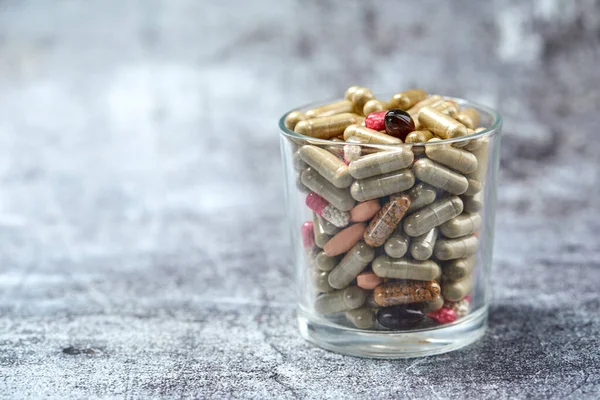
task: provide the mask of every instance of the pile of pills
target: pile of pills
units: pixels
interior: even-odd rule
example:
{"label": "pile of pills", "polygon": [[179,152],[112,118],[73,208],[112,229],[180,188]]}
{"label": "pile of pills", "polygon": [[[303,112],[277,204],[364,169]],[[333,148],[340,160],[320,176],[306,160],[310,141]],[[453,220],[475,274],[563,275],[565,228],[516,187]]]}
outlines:
{"label": "pile of pills", "polygon": [[[472,108],[461,108],[455,101],[415,88],[396,94],[388,101],[376,99],[370,89],[354,86],[346,90],[345,99],[303,112],[290,112],[284,120],[287,128],[305,136],[338,142],[329,144],[295,144],[294,166],[298,174],[297,185],[305,197],[305,204],[313,213],[313,218],[302,225],[301,230],[314,296],[314,311],[324,317],[345,315],[349,323],[360,329],[403,330],[453,322],[468,315],[474,281],[474,269],[477,263],[478,234],[481,224],[482,193],[488,161],[488,138],[484,137],[449,143],[443,140],[470,135],[481,130],[478,111]],[[362,146],[366,144],[395,145],[403,143],[413,144],[396,146]]]}

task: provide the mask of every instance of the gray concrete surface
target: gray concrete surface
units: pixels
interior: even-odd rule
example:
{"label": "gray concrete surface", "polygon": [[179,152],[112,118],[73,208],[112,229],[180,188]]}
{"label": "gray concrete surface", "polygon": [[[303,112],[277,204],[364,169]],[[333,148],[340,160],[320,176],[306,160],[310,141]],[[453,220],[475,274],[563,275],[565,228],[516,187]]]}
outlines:
{"label": "gray concrete surface", "polygon": [[[255,1],[30,1],[0,0],[0,398],[334,398],[600,398],[600,297],[600,196],[598,127],[600,122],[600,2],[549,0],[528,3],[514,0],[433,2]],[[464,350],[437,357],[403,361],[375,361],[350,358],[323,351],[304,342],[296,331],[279,159],[276,120],[286,110],[308,101],[340,95],[348,85],[358,83],[385,92],[417,85],[434,92],[470,98],[498,108],[505,118],[490,325],[486,338]]]}

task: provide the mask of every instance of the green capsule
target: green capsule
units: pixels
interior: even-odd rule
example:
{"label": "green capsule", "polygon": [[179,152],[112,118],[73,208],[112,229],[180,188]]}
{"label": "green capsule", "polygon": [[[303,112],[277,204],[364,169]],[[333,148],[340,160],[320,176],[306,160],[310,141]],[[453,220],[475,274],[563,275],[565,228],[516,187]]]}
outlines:
{"label": "green capsule", "polygon": [[410,240],[408,236],[403,230],[401,223],[397,228],[395,232],[385,241],[384,247],[385,253],[389,256],[393,258],[400,258],[404,256],[407,252],[409,247]]}
{"label": "green capsule", "polygon": [[327,314],[348,311],[361,307],[365,303],[367,295],[364,290],[355,286],[351,286],[344,289],[321,295],[316,299],[314,307],[316,312],[322,314]]}
{"label": "green capsule", "polygon": [[465,297],[472,291],[474,283],[473,279],[471,274],[464,279],[459,281],[453,282],[446,281],[442,285],[442,295],[445,300],[450,301],[457,301],[461,300]]}
{"label": "green capsule", "polygon": [[311,270],[311,274],[313,285],[316,288],[318,292],[327,293],[336,290],[329,285],[328,280],[329,272],[316,269]]}
{"label": "green capsule", "polygon": [[380,152],[364,156],[356,160],[351,162],[348,168],[350,175],[356,179],[362,179],[372,177],[378,175],[400,170],[408,167],[412,164],[414,157],[413,153],[407,148],[397,150]]}
{"label": "green capsule", "polygon": [[355,203],[355,202],[348,190],[335,187],[312,168],[308,168],[302,173],[301,177],[302,183],[314,192],[322,197],[341,211],[348,211],[352,209]]}
{"label": "green capsule", "polygon": [[463,279],[470,275],[474,268],[476,264],[476,258],[473,254],[472,256],[466,258],[462,258],[449,261],[443,264],[443,275],[445,280],[452,281],[458,281]]}
{"label": "green capsule", "polygon": [[327,234],[324,230],[319,220],[317,215],[313,213],[313,227],[315,242],[318,247],[323,248],[328,241],[333,237]]}
{"label": "green capsule", "polygon": [[366,305],[362,306],[362,307],[346,312],[345,315],[349,322],[358,328],[363,329],[370,329],[374,328],[376,320],[375,313],[373,309]]}
{"label": "green capsule", "polygon": [[431,260],[421,261],[412,260],[407,258],[395,259],[385,255],[376,257],[372,264],[373,271],[378,277],[386,278],[410,280],[429,281],[436,279],[441,275],[441,270],[437,263]]}
{"label": "green capsule", "polygon": [[414,185],[415,178],[411,170],[405,168],[404,170],[396,171],[389,173],[355,181],[351,186],[350,193],[354,199],[361,202],[382,197],[408,189]]}
{"label": "green capsule", "polygon": [[413,168],[416,177],[420,180],[440,189],[444,190],[452,194],[458,195],[464,193],[468,188],[468,181],[464,176],[426,158],[422,158],[414,163]]}
{"label": "green capsule", "polygon": [[483,205],[483,192],[479,192],[473,196],[469,196],[463,195],[461,198],[464,204],[464,211],[468,213],[477,213],[482,209]]}
{"label": "green capsule", "polygon": [[438,260],[448,260],[468,257],[476,253],[478,245],[478,239],[474,236],[467,236],[455,239],[439,239],[435,245],[434,254]]}
{"label": "green capsule", "polygon": [[445,166],[462,174],[468,174],[472,173],[477,169],[478,161],[475,155],[468,151],[447,145],[439,144],[435,144],[442,141],[436,137],[428,141],[428,145],[425,146],[425,150],[427,157]]}
{"label": "green capsule", "polygon": [[337,265],[339,261],[338,257],[330,257],[325,254],[324,251],[320,251],[315,257],[315,264],[318,269],[322,271],[331,271]]}
{"label": "green capsule", "polygon": [[443,235],[449,238],[457,238],[463,236],[472,234],[479,230],[481,223],[481,218],[479,214],[475,214],[463,213],[446,222],[440,226],[440,230]]}
{"label": "green capsule", "polygon": [[404,219],[404,230],[409,236],[416,237],[424,234],[460,214],[463,210],[463,204],[461,200],[458,196],[450,196],[452,197],[443,198],[413,213]]}
{"label": "green capsule", "polygon": [[347,188],[352,184],[353,180],[348,168],[346,164],[339,158],[328,151],[313,145],[304,145],[299,150],[299,155],[303,161],[309,165],[323,177],[337,188]]}
{"label": "green capsule", "polygon": [[360,241],[350,250],[346,254],[338,265],[333,269],[329,275],[329,284],[334,288],[341,289],[349,285],[363,270],[373,259],[375,254],[374,249],[365,243]]}
{"label": "green capsule", "polygon": [[438,233],[438,227],[432,229],[424,234],[419,236],[412,239],[410,247],[410,255],[417,260],[423,261],[428,259],[432,256],[437,239]]}
{"label": "green capsule", "polygon": [[411,200],[411,204],[409,208],[408,213],[414,212],[414,211],[422,208],[434,202],[436,198],[437,194],[437,189],[425,183],[421,182],[412,187],[408,193]]}

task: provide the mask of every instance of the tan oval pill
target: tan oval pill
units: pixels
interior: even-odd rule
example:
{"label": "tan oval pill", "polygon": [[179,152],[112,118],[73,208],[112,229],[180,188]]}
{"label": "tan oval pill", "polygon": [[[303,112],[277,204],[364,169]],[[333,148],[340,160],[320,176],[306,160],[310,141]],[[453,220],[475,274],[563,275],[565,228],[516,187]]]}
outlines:
{"label": "tan oval pill", "polygon": [[363,329],[370,329],[374,328],[376,320],[375,313],[372,308],[365,305],[359,308],[352,310],[346,312],[345,315],[349,322],[358,328]]}
{"label": "tan oval pill", "polygon": [[[447,145],[435,144],[437,142],[441,142],[441,140],[437,138],[433,138],[428,143],[425,149],[427,157],[451,169],[463,174],[468,174],[473,172],[477,169],[478,163],[476,156],[468,151]],[[433,143],[436,145],[429,145]]]}
{"label": "tan oval pill", "polygon": [[351,186],[350,192],[352,197],[358,201],[365,201],[386,196],[394,193],[401,192],[413,186],[415,181],[414,175],[410,169],[403,169],[405,170],[396,171],[389,173],[355,181]]}
{"label": "tan oval pill", "polygon": [[413,170],[416,177],[422,181],[453,194],[459,195],[464,193],[467,191],[469,184],[466,177],[426,158],[422,158],[415,162],[413,166]]}
{"label": "tan oval pill", "polygon": [[413,258],[421,261],[429,259],[433,253],[438,234],[438,230],[437,227],[432,229],[428,232],[412,239],[410,247],[410,252]]}
{"label": "tan oval pill", "polygon": [[350,186],[353,181],[352,176],[350,176],[348,166],[340,159],[328,151],[313,145],[304,145],[299,150],[299,154],[303,161],[312,167],[322,176],[336,187],[339,188],[346,188]]}
{"label": "tan oval pill", "polygon": [[420,126],[425,128],[433,133],[437,136],[443,139],[448,139],[468,135],[467,128],[450,116],[436,110],[430,106],[427,106],[420,110],[418,117]]}
{"label": "tan oval pill", "polygon": [[443,264],[443,273],[444,279],[451,281],[456,281],[461,280],[470,275],[474,268],[476,264],[476,258],[474,255],[469,257],[452,260],[447,262]]}
{"label": "tan oval pill", "polygon": [[334,288],[341,289],[349,285],[368,264],[373,260],[375,252],[372,247],[363,242],[359,242],[352,247],[337,266],[331,271],[328,278],[329,284]]}
{"label": "tan oval pill", "polygon": [[399,144],[403,141],[397,138],[366,127],[354,124],[347,127],[344,132],[344,140],[348,141],[347,140],[351,137],[356,137],[362,140],[367,144]]}
{"label": "tan oval pill", "polygon": [[369,201],[358,203],[350,212],[350,222],[362,222],[370,220],[377,212],[381,207],[378,200],[369,200]]}
{"label": "tan oval pill", "polygon": [[360,241],[366,229],[366,225],[363,223],[357,223],[342,230],[327,242],[323,249],[326,255],[332,257],[347,252],[359,241]]}
{"label": "tan oval pill", "polygon": [[474,236],[465,237],[456,239],[439,239],[436,244],[434,252],[435,257],[440,260],[447,260],[468,257],[476,253],[478,244],[478,239]]}
{"label": "tan oval pill", "polygon": [[382,279],[372,272],[367,272],[359,274],[356,278],[357,280],[357,286],[367,290],[372,290],[379,285],[382,281]]}
{"label": "tan oval pill", "polygon": [[331,139],[343,134],[345,129],[350,125],[357,123],[357,120],[353,114],[349,113],[343,113],[325,117],[320,117],[299,121],[294,128],[294,132],[304,135],[322,139]]}
{"label": "tan oval pill", "polygon": [[415,212],[404,219],[404,230],[409,236],[416,237],[426,233],[435,227],[438,226],[460,214],[463,210],[463,205],[461,199],[456,196],[453,196],[441,199]]}
{"label": "tan oval pill", "polygon": [[355,202],[350,193],[347,189],[342,189],[336,187],[311,168],[307,168],[301,175],[301,182],[311,190],[327,200],[330,203],[341,211],[348,211],[354,207]]}
{"label": "tan oval pill", "polygon": [[337,257],[330,257],[326,255],[323,251],[320,251],[315,257],[315,264],[317,268],[323,271],[330,271],[338,264],[339,260]]}
{"label": "tan oval pill", "polygon": [[421,261],[411,260],[407,258],[395,259],[384,255],[378,257],[373,261],[372,266],[373,272],[381,278],[386,278],[410,280],[427,281],[434,280],[440,276],[441,270],[437,263],[431,260]]}
{"label": "tan oval pill", "polygon": [[306,111],[305,114],[307,118],[324,117],[330,116],[343,113],[352,113],[353,109],[353,105],[351,101],[347,100],[341,100],[336,102],[328,104],[312,109]]}
{"label": "tan oval pill", "polygon": [[344,289],[321,295],[316,299],[314,308],[316,312],[323,314],[333,313],[347,311],[361,307],[365,303],[367,295],[365,291],[355,286],[351,286]]}
{"label": "tan oval pill", "polygon": [[481,218],[479,214],[475,214],[463,213],[450,220],[446,222],[440,226],[440,230],[445,237],[452,238],[456,238],[467,235],[470,235],[479,230],[481,223]]}
{"label": "tan oval pill", "polygon": [[364,156],[350,163],[348,170],[351,176],[357,179],[362,179],[403,169],[409,167],[412,163],[414,159],[414,154],[408,149],[400,149],[398,150],[381,152]]}
{"label": "tan oval pill", "polygon": [[442,294],[443,298],[447,301],[460,301],[469,294],[472,290],[474,282],[473,281],[472,275],[470,275],[464,279],[460,281],[454,282],[444,282],[442,286]]}

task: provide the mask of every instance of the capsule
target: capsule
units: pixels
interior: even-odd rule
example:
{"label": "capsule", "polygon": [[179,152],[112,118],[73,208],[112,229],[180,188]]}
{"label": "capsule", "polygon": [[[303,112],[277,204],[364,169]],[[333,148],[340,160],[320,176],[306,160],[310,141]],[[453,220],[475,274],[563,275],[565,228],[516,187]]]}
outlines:
{"label": "capsule", "polygon": [[[464,149],[473,152],[473,151],[478,149],[483,143],[483,142],[489,140],[486,138],[482,138],[478,139],[474,139],[469,141],[464,147]],[[482,131],[486,129],[482,127],[478,128],[473,131],[469,131],[469,134],[477,133]]]}
{"label": "capsule", "polygon": [[446,222],[440,226],[440,230],[445,237],[452,238],[456,238],[467,235],[470,235],[479,230],[481,223],[481,218],[479,214],[475,214],[463,213]]}
{"label": "capsule", "polygon": [[468,195],[474,195],[480,191],[482,187],[482,182],[484,182],[487,171],[488,160],[489,146],[489,140],[486,138],[481,140],[480,146],[476,149],[472,151],[472,153],[478,161],[477,168],[472,172],[466,176],[469,181]]}
{"label": "capsule", "polygon": [[300,148],[299,154],[302,159],[322,176],[335,186],[338,188],[346,188],[350,186],[353,181],[352,177],[349,173],[349,169],[345,163],[337,157],[328,151],[313,145],[305,145]]}
{"label": "capsule", "polygon": [[384,250],[387,255],[393,258],[401,258],[407,253],[409,246],[410,241],[408,237],[403,230],[403,229],[400,223],[396,230],[386,241],[384,245]]}
{"label": "capsule", "polygon": [[418,121],[419,121],[418,117],[420,112],[424,107],[438,104],[444,101],[442,97],[438,95],[433,95],[419,102],[407,110],[407,111],[411,116],[414,121],[416,126],[418,126]]}
{"label": "capsule", "polygon": [[365,201],[386,196],[395,193],[406,190],[413,186],[415,181],[415,177],[412,171],[408,169],[403,169],[405,170],[396,171],[389,173],[355,181],[351,186],[350,192],[352,197],[358,201]]}
{"label": "capsule", "polygon": [[352,144],[346,144],[348,145],[344,145],[343,150],[344,153],[343,158],[345,163],[348,164],[354,161],[359,159],[362,154],[362,150],[361,146]]}
{"label": "capsule", "polygon": [[394,137],[366,127],[355,124],[350,125],[345,129],[343,134],[346,141],[351,137],[357,137],[361,139],[364,143],[369,144],[399,144],[403,142],[399,139]]}
{"label": "capsule", "polygon": [[341,100],[336,102],[328,104],[312,109],[306,111],[305,116],[309,119],[317,117],[326,117],[338,114],[345,113],[352,113],[353,109],[353,105],[351,101],[347,100]]}
{"label": "capsule", "polygon": [[292,159],[294,167],[295,170],[301,172],[307,168],[308,166],[302,159],[300,156],[300,152],[299,150],[293,153]]}
{"label": "capsule", "polygon": [[365,103],[364,107],[363,108],[363,115],[367,116],[369,114],[373,112],[384,111],[390,109],[390,107],[389,103],[375,99],[372,99]]}
{"label": "capsule", "polygon": [[339,264],[329,273],[329,284],[334,288],[341,289],[349,285],[373,259],[375,253],[372,247],[363,242],[358,242],[343,258]]}
{"label": "capsule", "polygon": [[314,192],[321,196],[339,210],[344,211],[350,211],[354,206],[355,202],[347,189],[341,189],[336,187],[311,168],[307,168],[302,174],[301,177],[302,183]]}
{"label": "capsule", "polygon": [[390,108],[397,108],[403,110],[408,110],[415,105],[420,102],[426,99],[428,95],[426,91],[422,89],[410,89],[393,95],[390,101]]}
{"label": "capsule", "polygon": [[465,108],[457,114],[455,118],[457,120],[468,128],[472,129],[476,129],[478,127],[480,120],[479,112],[473,108]]}
{"label": "capsule", "polygon": [[392,109],[386,112],[384,119],[385,130],[388,135],[404,140],[409,133],[415,130],[415,126],[414,122],[409,114],[405,111],[398,109]]}
{"label": "capsule", "polygon": [[422,309],[422,305],[418,304],[409,304],[398,306],[380,308],[377,312],[377,321],[383,326],[390,329],[403,329],[412,327],[424,320],[425,316]]}
{"label": "capsule", "polygon": [[446,100],[442,102],[432,106],[431,107],[436,110],[453,118],[457,118],[456,117],[459,111],[459,107],[458,107],[457,103],[451,100]]}
{"label": "capsule", "polygon": [[378,211],[372,219],[364,233],[364,239],[366,243],[374,247],[382,246],[397,227],[410,205],[410,196],[403,194],[392,199]]}
{"label": "capsule", "polygon": [[334,235],[340,231],[340,229],[346,226],[340,227],[338,227],[333,224],[317,214],[317,217],[322,228],[325,233],[329,235]]}
{"label": "capsule", "polygon": [[421,281],[430,281],[438,278],[441,274],[441,270],[437,263],[431,260],[422,261],[418,261],[405,258],[395,259],[385,255],[376,257],[372,264],[373,273],[382,278],[386,278]]}
{"label": "capsule", "polygon": [[374,301],[381,306],[385,307],[403,304],[414,303],[432,300],[439,296],[441,289],[439,284],[434,281],[407,281],[403,282],[398,282],[379,285],[373,292]]}
{"label": "capsule", "polygon": [[473,196],[478,193],[480,192],[483,187],[483,184],[479,181],[476,180],[472,178],[467,178],[468,186],[467,190],[463,193],[468,196]]}
{"label": "capsule", "polygon": [[466,258],[462,258],[449,261],[443,264],[443,275],[445,280],[450,281],[458,281],[463,279],[470,275],[474,268],[476,264],[476,259],[475,254]]}
{"label": "capsule", "polygon": [[408,167],[412,164],[414,157],[413,153],[408,149],[405,148],[391,151],[385,151],[364,156],[350,163],[348,170],[351,176],[357,179],[362,179],[403,169]]}
{"label": "capsule", "polygon": [[424,302],[423,303],[423,311],[425,314],[436,311],[442,308],[444,304],[444,300],[442,296],[438,296],[432,300]]}
{"label": "capsule", "polygon": [[366,228],[365,223],[357,223],[341,230],[341,231],[331,238],[323,248],[325,254],[331,257],[347,252],[359,242],[362,238]]}
{"label": "capsule", "polygon": [[328,293],[336,290],[332,287],[331,287],[328,281],[328,277],[330,273],[326,271],[322,271],[318,269],[313,269],[311,272],[311,276],[313,285],[318,292],[324,293]]}
{"label": "capsule", "polygon": [[325,254],[324,251],[321,251],[315,255],[315,264],[318,269],[322,271],[331,271],[337,265],[339,261],[337,257],[330,257]]}
{"label": "capsule", "polygon": [[419,119],[420,127],[424,127],[442,139],[448,139],[467,135],[468,133],[466,127],[451,117],[438,111],[431,107],[427,106],[420,110],[419,115]]}
{"label": "capsule", "polygon": [[318,117],[297,122],[294,132],[308,136],[323,139],[331,139],[341,135],[348,126],[357,123],[356,117],[349,112],[326,117]]}
{"label": "capsule", "polygon": [[307,119],[306,115],[303,113],[299,111],[291,111],[286,117],[284,121],[286,128],[293,131],[298,122],[302,121]]}
{"label": "capsule", "polygon": [[422,158],[415,162],[413,166],[414,173],[418,179],[440,189],[444,190],[450,193],[458,195],[465,193],[468,188],[468,180],[464,176],[426,158]]}
{"label": "capsule", "polygon": [[410,249],[410,253],[414,259],[422,261],[429,259],[433,253],[438,234],[438,227],[432,229],[428,232],[424,234],[414,238],[411,242]]}
{"label": "capsule", "polygon": [[379,211],[381,207],[378,200],[374,199],[375,200],[371,200],[357,204],[350,212],[350,222],[364,222],[369,220]]}
{"label": "capsule", "polygon": [[316,214],[313,214],[313,226],[315,242],[318,247],[322,249],[325,245],[332,237],[325,232]]}
{"label": "capsule", "polygon": [[420,130],[418,131],[414,131],[408,134],[405,140],[405,143],[424,143],[428,141],[433,138],[433,134],[429,131],[425,130]]}
{"label": "capsule", "polygon": [[361,87],[354,92],[351,99],[354,106],[354,109],[357,114],[361,114],[363,112],[364,106],[368,101],[374,99],[375,97],[371,90],[367,88]]}
{"label": "capsule", "polygon": [[483,205],[483,193],[481,191],[473,196],[467,196],[463,195],[461,198],[464,204],[464,211],[470,213],[477,213],[482,209]]}
{"label": "capsule", "polygon": [[351,101],[354,94],[360,87],[355,85],[356,86],[351,86],[346,90],[344,98]]}
{"label": "capsule", "polygon": [[471,274],[464,279],[459,281],[453,282],[448,281],[443,283],[442,288],[442,295],[445,301],[459,301],[466,297],[472,290],[474,282]]}
{"label": "capsule", "polygon": [[408,194],[411,199],[411,205],[408,212],[413,212],[426,206],[434,202],[436,198],[437,193],[437,189],[425,183],[421,182],[413,186],[408,193]]}
{"label": "capsule", "polygon": [[347,312],[346,311],[345,315],[349,322],[350,322],[355,326],[360,329],[370,329],[374,328],[376,320],[375,313],[373,309],[365,305],[361,307]]}
{"label": "capsule", "polygon": [[403,226],[405,231],[409,236],[416,237],[425,234],[435,227],[440,225],[460,214],[463,210],[463,204],[460,198],[456,196],[453,196],[441,199],[417,211],[405,218]]}
{"label": "capsule", "polygon": [[478,241],[474,235],[461,238],[453,239],[439,239],[436,244],[434,252],[435,257],[440,260],[447,260],[468,257],[472,255],[477,251]]}
{"label": "capsule", "polygon": [[337,290],[333,292],[321,295],[315,300],[315,311],[322,314],[328,314],[352,310],[360,307],[365,303],[367,295],[365,291],[355,286],[351,286],[341,290]]}
{"label": "capsule", "polygon": [[[465,174],[469,174],[473,172],[477,169],[478,163],[476,156],[468,151],[447,145],[435,144],[437,142],[441,142],[441,139],[434,138],[429,141],[427,146],[425,146],[425,150],[427,157],[460,173]],[[430,143],[434,143],[434,145],[429,145]]]}
{"label": "capsule", "polygon": [[302,225],[301,230],[301,235],[304,249],[312,249],[315,243],[314,236],[314,226],[313,222],[307,221]]}

